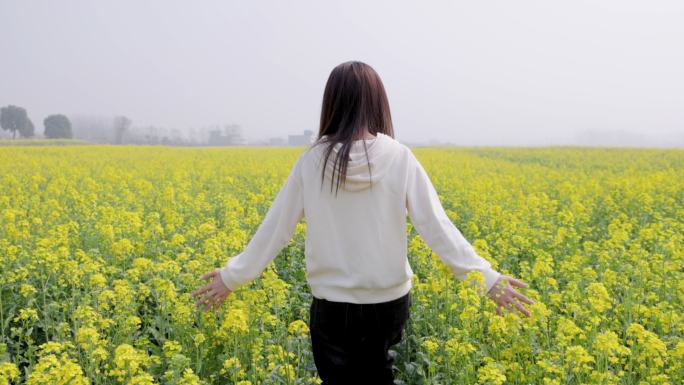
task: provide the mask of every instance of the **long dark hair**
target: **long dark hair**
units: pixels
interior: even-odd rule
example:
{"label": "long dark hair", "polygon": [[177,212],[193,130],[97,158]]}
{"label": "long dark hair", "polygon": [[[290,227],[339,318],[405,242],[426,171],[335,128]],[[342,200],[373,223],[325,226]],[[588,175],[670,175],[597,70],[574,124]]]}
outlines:
{"label": "long dark hair", "polygon": [[[393,127],[388,99],[382,82],[376,71],[368,64],[358,61],[347,61],[335,67],[330,74],[326,84],[323,97],[318,137],[311,147],[327,144],[321,175],[321,187],[325,175],[327,162],[336,144],[342,143],[333,164],[333,172],[331,176],[331,192],[332,192],[334,171],[337,170],[337,181],[336,196],[340,185],[346,181],[346,173],[352,141],[362,136],[365,126],[370,134],[375,135],[379,132],[394,138]],[[363,142],[367,160],[368,156],[365,140]]]}

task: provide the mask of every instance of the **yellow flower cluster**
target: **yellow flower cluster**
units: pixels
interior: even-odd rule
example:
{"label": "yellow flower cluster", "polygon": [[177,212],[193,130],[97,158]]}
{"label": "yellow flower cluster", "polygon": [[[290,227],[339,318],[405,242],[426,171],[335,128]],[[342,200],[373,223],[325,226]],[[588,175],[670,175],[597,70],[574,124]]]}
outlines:
{"label": "yellow flower cluster", "polygon": [[48,342],[40,346],[37,363],[29,375],[26,382],[27,385],[38,385],[64,383],[68,378],[68,384],[79,385],[91,385],[90,379],[85,377],[81,367],[71,356],[69,352],[73,346],[71,343],[62,344],[54,342]]}
{"label": "yellow flower cluster", "polygon": [[[4,338],[0,347],[0,385],[59,383],[59,378],[71,378],[72,384],[179,384],[192,385],[285,383],[319,384],[310,348],[308,314],[311,297],[306,284],[304,253],[306,220],[297,224],[293,238],[257,279],[229,296],[220,310],[203,313],[194,307],[191,292],[207,283],[196,277],[221,265],[245,249],[303,148],[189,148],[106,146],[37,147],[0,146],[0,283],[0,322]],[[484,282],[480,272],[471,272],[464,281],[457,281],[408,220],[408,257],[413,271],[412,308],[402,342],[394,347],[398,379],[406,383],[515,384],[684,384],[684,199],[684,151],[660,149],[545,148],[490,148],[416,148],[412,149],[428,173],[449,218],[473,246],[498,272],[518,278],[530,286],[515,289],[536,301],[528,318],[512,311],[499,316],[492,300],[477,288]]]}
{"label": "yellow flower cluster", "polygon": [[0,363],[0,385],[8,385],[13,382],[19,377],[20,373],[18,367],[13,363],[8,362]]}
{"label": "yellow flower cluster", "polygon": [[491,385],[499,385],[504,384],[507,378],[504,373],[504,369],[501,364],[497,363],[490,359],[488,359],[486,364],[478,370],[477,375],[477,380],[478,384]]}
{"label": "yellow flower cluster", "polygon": [[308,334],[309,332],[308,324],[305,322],[301,320],[296,320],[292,322],[291,322],[288,327],[288,332],[293,335],[298,336],[303,336]]}
{"label": "yellow flower cluster", "polygon": [[107,375],[115,378],[120,383],[154,384],[153,377],[144,370],[152,363],[152,358],[142,351],[128,344],[121,344],[114,349],[114,358],[110,369],[107,370]]}

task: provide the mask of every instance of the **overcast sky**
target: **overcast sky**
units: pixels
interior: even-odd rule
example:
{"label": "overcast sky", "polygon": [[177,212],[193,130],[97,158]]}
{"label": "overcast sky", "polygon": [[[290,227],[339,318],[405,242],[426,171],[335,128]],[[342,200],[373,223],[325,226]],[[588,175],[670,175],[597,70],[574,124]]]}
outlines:
{"label": "overcast sky", "polygon": [[41,134],[43,118],[50,113],[114,115],[125,114],[137,125],[155,125],[184,129],[215,124],[239,123],[247,140],[298,133],[307,128],[317,132],[323,88],[332,68],[348,59],[369,63],[380,75],[388,93],[397,138],[409,142],[436,140],[466,145],[518,145],[573,144],[581,138],[622,137],[636,143],[684,145],[684,2],[679,0],[505,1],[132,1],[60,1],[0,0],[0,105],[15,104],[26,108]]}

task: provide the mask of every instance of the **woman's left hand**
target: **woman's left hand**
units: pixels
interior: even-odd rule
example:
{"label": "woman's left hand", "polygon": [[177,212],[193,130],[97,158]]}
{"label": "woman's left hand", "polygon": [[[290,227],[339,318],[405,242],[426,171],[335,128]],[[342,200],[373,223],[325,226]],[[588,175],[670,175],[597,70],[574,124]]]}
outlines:
{"label": "woman's left hand", "polygon": [[[488,294],[497,305],[496,310],[497,314],[501,316],[503,315],[501,309],[504,308],[510,311],[518,311],[530,318],[530,313],[517,299],[531,305],[537,302],[530,299],[516,290],[511,284],[518,287],[525,288],[529,286],[527,284],[513,277],[505,275],[501,275],[490,290]],[[511,307],[513,303],[517,307],[515,308]]]}
{"label": "woman's left hand", "polygon": [[194,298],[204,293],[202,297],[193,304],[197,308],[204,304],[204,310],[205,312],[213,306],[217,309],[222,305],[225,300],[232,291],[225,286],[219,274],[219,270],[218,268],[210,272],[204,274],[199,277],[202,279],[212,279],[212,281],[201,288],[196,290],[191,293]]}

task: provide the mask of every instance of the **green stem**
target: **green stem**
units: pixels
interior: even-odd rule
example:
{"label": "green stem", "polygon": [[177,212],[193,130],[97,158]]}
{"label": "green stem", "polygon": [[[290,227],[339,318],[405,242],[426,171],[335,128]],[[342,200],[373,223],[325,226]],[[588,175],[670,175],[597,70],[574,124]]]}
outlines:
{"label": "green stem", "polygon": [[[46,307],[46,299],[47,283],[49,280],[49,275],[48,278],[43,284],[43,286],[41,292],[43,303],[43,312],[45,311]],[[50,341],[48,328],[47,325],[47,321],[44,321],[43,323],[45,331],[46,341]],[[45,314],[42,315],[46,316]]]}
{"label": "green stem", "polygon": [[4,322],[4,312],[3,310],[4,306],[2,300],[2,294],[3,290],[1,288],[0,291],[0,328],[2,331],[2,339],[0,342],[4,343],[5,339]]}

